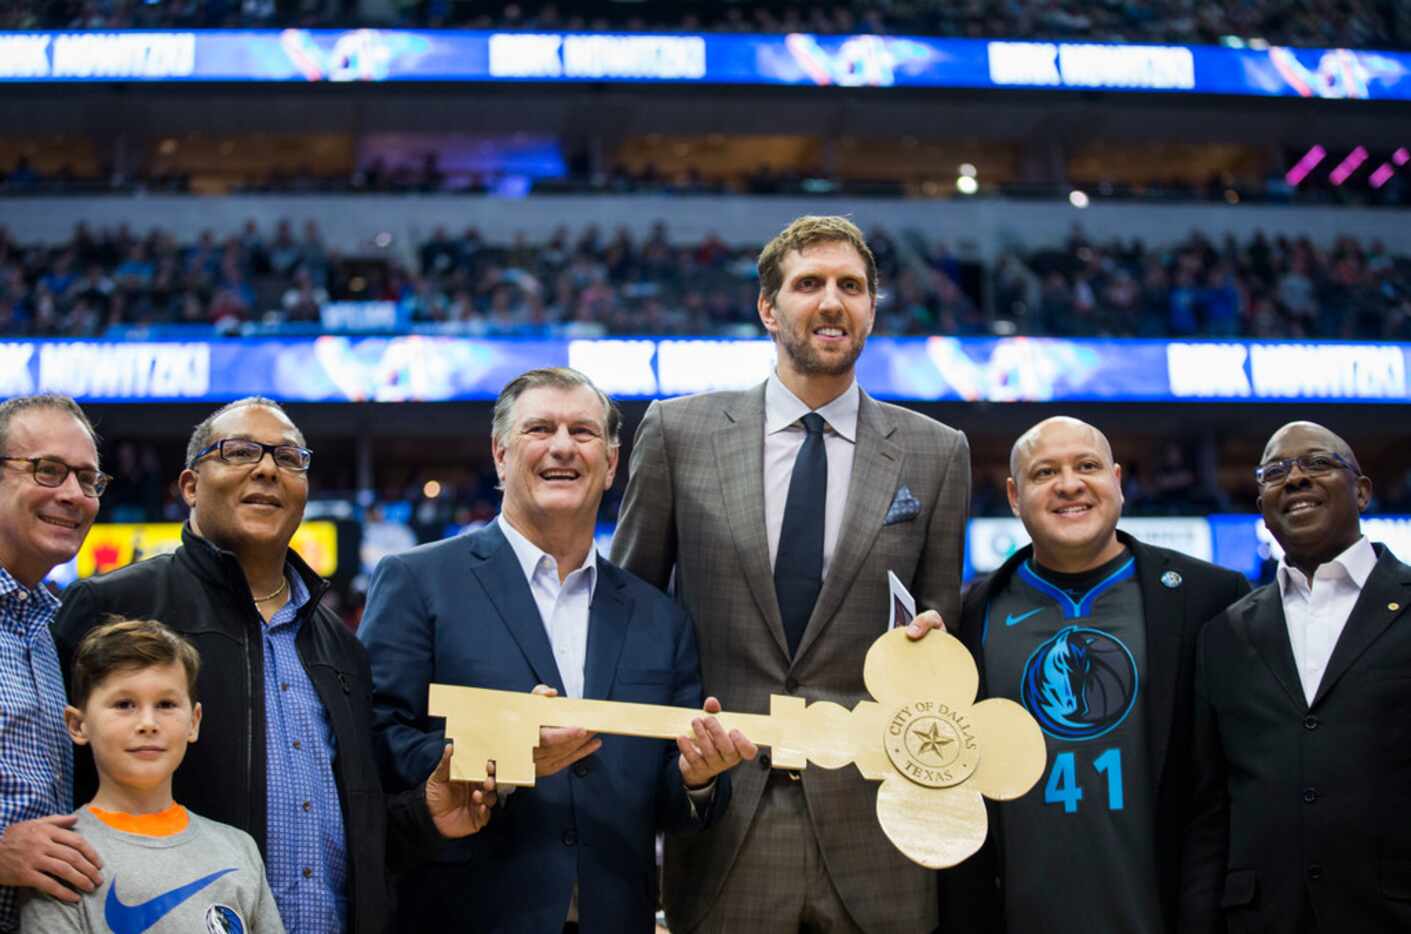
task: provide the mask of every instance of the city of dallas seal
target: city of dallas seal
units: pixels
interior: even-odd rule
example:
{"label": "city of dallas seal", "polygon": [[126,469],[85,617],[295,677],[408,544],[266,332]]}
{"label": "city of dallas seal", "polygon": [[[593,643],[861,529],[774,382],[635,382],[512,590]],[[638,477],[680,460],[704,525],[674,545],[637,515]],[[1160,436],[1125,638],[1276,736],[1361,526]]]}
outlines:
{"label": "city of dallas seal", "polygon": [[945,704],[931,701],[918,701],[899,708],[888,723],[885,745],[889,758],[899,772],[912,781],[925,787],[938,788],[953,786],[969,778],[977,766],[980,758],[980,749],[967,718]]}

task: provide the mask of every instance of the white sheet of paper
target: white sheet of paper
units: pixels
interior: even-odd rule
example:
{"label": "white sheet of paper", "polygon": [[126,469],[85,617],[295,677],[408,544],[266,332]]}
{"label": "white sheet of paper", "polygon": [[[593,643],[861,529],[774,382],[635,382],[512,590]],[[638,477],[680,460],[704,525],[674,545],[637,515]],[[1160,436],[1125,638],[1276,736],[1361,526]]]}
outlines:
{"label": "white sheet of paper", "polygon": [[889,630],[907,625],[917,616],[915,600],[895,573],[889,570],[888,575],[889,588],[891,597],[891,603]]}

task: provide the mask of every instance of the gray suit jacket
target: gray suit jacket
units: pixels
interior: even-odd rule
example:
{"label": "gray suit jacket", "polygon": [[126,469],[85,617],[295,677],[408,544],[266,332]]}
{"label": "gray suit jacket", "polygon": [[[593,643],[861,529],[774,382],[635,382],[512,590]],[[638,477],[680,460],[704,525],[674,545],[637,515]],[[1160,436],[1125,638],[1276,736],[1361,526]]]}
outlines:
{"label": "gray suit jacket", "polygon": [[[712,393],[652,403],[636,435],[627,490],[613,548],[614,561],[662,589],[675,577],[675,594],[696,623],[705,693],[718,697],[726,710],[766,713],[774,692],[851,706],[868,697],[862,680],[864,653],[887,626],[890,611],[887,570],[895,571],[925,609],[937,609],[952,626],[959,622],[961,557],[970,491],[969,447],[963,434],[917,413],[861,395],[854,466],[838,546],[795,659],[789,659],[768,553],[763,487],[764,385],[747,391]],[[809,813],[832,880],[856,922],[868,932],[929,932],[937,923],[936,875],[908,861],[884,836],[875,817],[876,783],[863,780],[852,765],[834,771],[810,766],[802,777]],[[673,929],[691,930],[714,905],[754,817],[769,771],[767,756],[735,770],[732,808],[713,829],[690,837],[668,838],[663,895]]]}

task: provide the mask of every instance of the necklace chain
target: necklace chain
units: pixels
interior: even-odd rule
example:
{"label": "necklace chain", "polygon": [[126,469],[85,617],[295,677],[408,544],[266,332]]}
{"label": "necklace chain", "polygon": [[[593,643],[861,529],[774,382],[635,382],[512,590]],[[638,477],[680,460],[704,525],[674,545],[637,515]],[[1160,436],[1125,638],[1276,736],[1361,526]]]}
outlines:
{"label": "necklace chain", "polygon": [[288,585],[288,577],[283,577],[280,587],[267,596],[260,598],[253,598],[256,604],[267,602],[279,597],[284,592]]}

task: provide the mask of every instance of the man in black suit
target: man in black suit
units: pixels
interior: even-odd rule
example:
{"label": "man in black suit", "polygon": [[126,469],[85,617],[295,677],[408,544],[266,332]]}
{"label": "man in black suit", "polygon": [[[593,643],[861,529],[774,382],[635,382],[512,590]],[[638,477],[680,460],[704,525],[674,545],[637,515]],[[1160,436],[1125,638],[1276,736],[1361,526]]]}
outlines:
{"label": "man in black suit", "polygon": [[1346,442],[1321,425],[1293,421],[1272,435],[1256,473],[1265,524],[1285,552],[1274,581],[1233,605],[1205,629],[1198,649],[1195,727],[1198,809],[1187,840],[1182,901],[1184,930],[1308,934],[1312,932],[1403,932],[1411,930],[1411,622],[1411,568],[1362,535],[1359,515],[1370,499],[1372,486]]}
{"label": "man in black suit", "polygon": [[990,841],[973,859],[943,874],[945,930],[1029,932],[1173,932],[1176,926],[1181,838],[1189,803],[1193,655],[1200,626],[1250,589],[1242,575],[1169,550],[1144,544],[1116,530],[1122,506],[1121,471],[1102,432],[1076,419],[1057,416],[1035,425],[1014,444],[1007,487],[1011,508],[1034,542],[1012,555],[994,575],[965,594],[960,634],[980,665],[983,693],[1022,703],[1044,730],[1049,757],[1044,777],[1026,796],[990,808]]}

